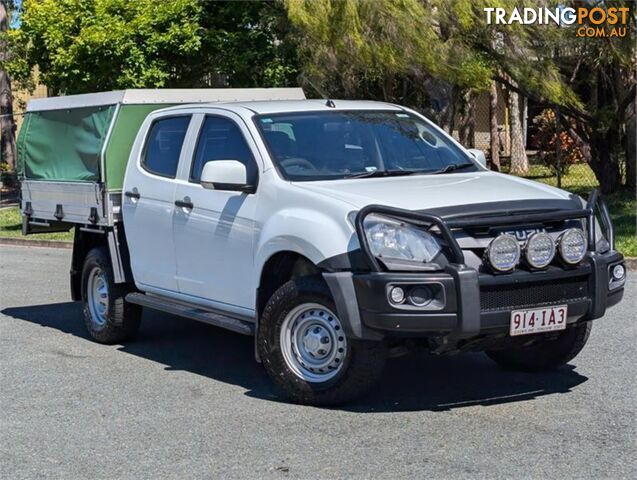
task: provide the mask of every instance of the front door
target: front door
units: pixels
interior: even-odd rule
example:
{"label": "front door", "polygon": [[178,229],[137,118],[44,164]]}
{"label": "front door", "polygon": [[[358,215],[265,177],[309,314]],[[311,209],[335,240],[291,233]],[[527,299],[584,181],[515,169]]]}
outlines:
{"label": "front door", "polygon": [[128,167],[125,179],[122,206],[126,236],[131,256],[131,266],[136,284],[146,290],[158,290],[177,293],[178,287],[176,277],[176,261],[172,233],[172,224],[176,184],[175,180],[182,148],[191,117],[189,114],[156,119],[151,125],[145,143],[138,161]]}
{"label": "front door", "polygon": [[177,279],[180,293],[191,297],[192,301],[250,316],[254,313],[254,302],[256,285],[253,258],[253,242],[255,231],[256,194],[207,189],[201,186],[200,177],[204,164],[218,160],[237,160],[246,165],[249,182],[257,183],[258,171],[255,155],[256,147],[243,121],[236,115],[224,112],[204,116],[200,129],[197,142],[187,169],[181,171],[175,194],[176,205],[173,223],[173,233],[177,263]]}

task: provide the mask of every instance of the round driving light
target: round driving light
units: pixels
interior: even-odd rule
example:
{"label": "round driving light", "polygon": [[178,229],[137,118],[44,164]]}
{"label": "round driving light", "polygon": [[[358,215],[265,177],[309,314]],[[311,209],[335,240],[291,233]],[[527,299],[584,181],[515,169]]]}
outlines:
{"label": "round driving light", "polygon": [[624,278],[625,274],[625,269],[623,265],[617,265],[613,267],[612,271],[612,275],[615,280],[621,280]]}
{"label": "round driving light", "polygon": [[550,235],[544,232],[536,232],[529,237],[525,246],[525,258],[529,265],[534,268],[539,269],[543,268],[549,265],[553,259],[555,254],[555,244]]}
{"label": "round driving light", "polygon": [[500,272],[507,272],[513,270],[518,263],[520,258],[520,247],[518,242],[515,237],[509,234],[502,234],[492,240],[486,250],[486,257],[490,266],[494,269]]}
{"label": "round driving light", "polygon": [[560,237],[558,241],[559,245],[558,247],[561,258],[568,264],[573,265],[579,263],[585,256],[587,249],[587,239],[582,229],[572,228],[565,231]]}
{"label": "round driving light", "polygon": [[390,298],[393,303],[399,304],[403,302],[405,298],[405,294],[404,290],[400,287],[393,287],[390,292]]}
{"label": "round driving light", "polygon": [[431,302],[432,296],[431,289],[425,286],[418,286],[411,289],[409,293],[409,300],[414,306],[421,307],[425,306]]}

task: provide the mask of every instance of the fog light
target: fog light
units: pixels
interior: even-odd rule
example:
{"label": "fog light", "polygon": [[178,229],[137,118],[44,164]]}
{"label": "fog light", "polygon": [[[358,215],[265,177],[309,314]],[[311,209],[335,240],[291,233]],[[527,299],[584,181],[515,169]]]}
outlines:
{"label": "fog light", "polygon": [[493,269],[502,272],[507,272],[513,270],[518,263],[520,258],[520,247],[516,238],[509,234],[502,234],[492,240],[485,252],[486,258]]}
{"label": "fog light", "polygon": [[614,280],[621,280],[624,278],[625,274],[625,269],[623,265],[619,264],[613,267],[612,271],[612,275]]}
{"label": "fog light", "polygon": [[555,253],[555,244],[550,236],[544,232],[536,232],[530,236],[525,246],[525,256],[526,260],[531,267],[538,269],[544,268],[550,264],[554,257]]}
{"label": "fog light", "polygon": [[558,246],[561,258],[568,264],[574,265],[580,262],[585,256],[587,248],[587,239],[582,229],[572,228],[565,231],[560,237],[558,241]]}
{"label": "fog light", "polygon": [[400,287],[393,287],[390,292],[390,298],[393,303],[399,304],[403,302],[405,298],[405,294],[404,290]]}
{"label": "fog light", "polygon": [[414,306],[421,307],[425,306],[431,302],[433,298],[432,292],[428,287],[422,286],[418,286],[411,289],[409,293],[409,300]]}

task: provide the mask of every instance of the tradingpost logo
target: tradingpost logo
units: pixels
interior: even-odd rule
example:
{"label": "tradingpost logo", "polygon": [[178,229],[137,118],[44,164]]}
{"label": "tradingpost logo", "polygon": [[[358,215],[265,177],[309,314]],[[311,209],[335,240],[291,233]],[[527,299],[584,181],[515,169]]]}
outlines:
{"label": "tradingpost logo", "polygon": [[631,8],[625,7],[607,7],[595,6],[593,7],[558,7],[554,8],[544,7],[529,7],[519,8],[515,7],[511,10],[501,7],[490,7],[484,8],[487,24],[504,25],[518,24],[525,25],[541,25],[576,26],[575,35],[579,37],[625,37],[627,33],[627,27]]}

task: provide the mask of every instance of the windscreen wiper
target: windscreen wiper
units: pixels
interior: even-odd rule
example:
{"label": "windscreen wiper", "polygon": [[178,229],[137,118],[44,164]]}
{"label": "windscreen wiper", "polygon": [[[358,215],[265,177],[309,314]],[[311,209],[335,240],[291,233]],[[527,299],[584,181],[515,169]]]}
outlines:
{"label": "windscreen wiper", "polygon": [[472,163],[463,163],[461,164],[450,164],[438,170],[429,173],[433,175],[438,174],[442,174],[467,168],[476,166]]}
{"label": "windscreen wiper", "polygon": [[360,178],[386,177],[399,176],[405,176],[414,174],[418,173],[422,173],[422,171],[416,170],[373,170],[344,176],[345,179]]}

